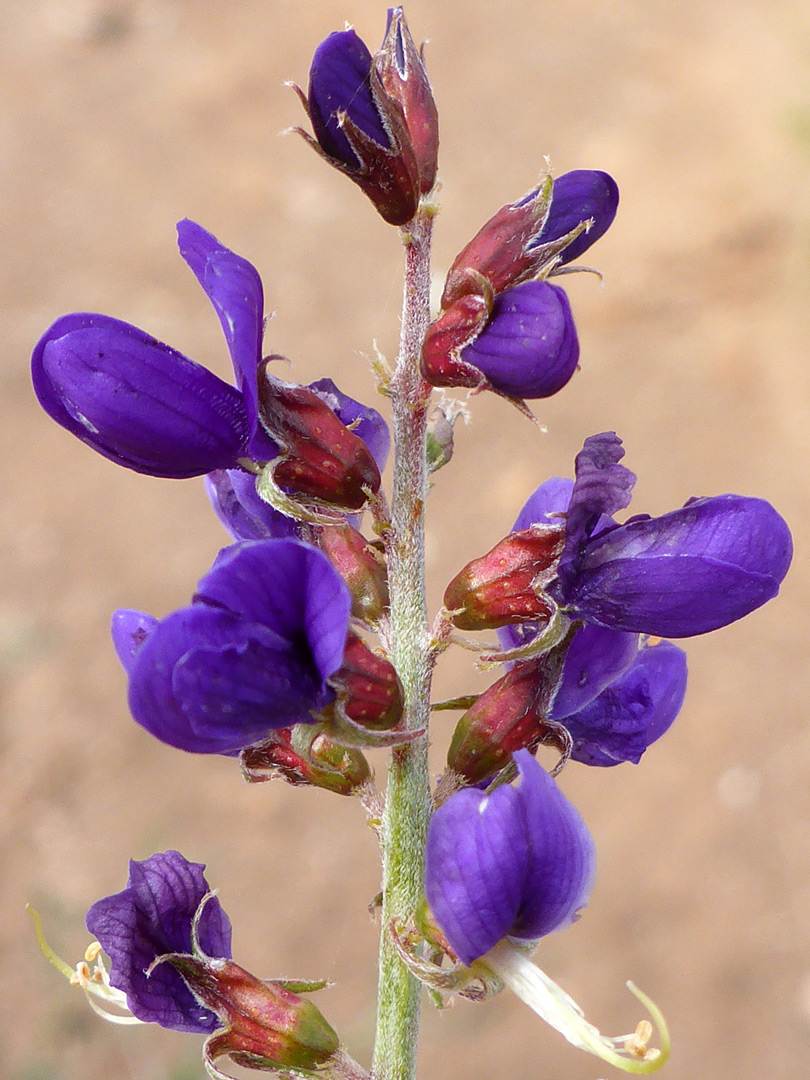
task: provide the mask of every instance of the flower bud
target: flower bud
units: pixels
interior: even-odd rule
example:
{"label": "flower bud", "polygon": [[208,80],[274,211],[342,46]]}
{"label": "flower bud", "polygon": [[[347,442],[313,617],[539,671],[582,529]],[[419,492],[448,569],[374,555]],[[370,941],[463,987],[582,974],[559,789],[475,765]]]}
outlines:
{"label": "flower bud", "polygon": [[322,1065],[339,1050],[339,1041],[336,1033],[314,1005],[276,981],[262,981],[232,961],[187,954],[169,954],[157,960],[172,965],[200,1001],[220,1018],[225,1027],[210,1037],[205,1046],[205,1061],[212,1064],[218,1057],[227,1056],[234,1062],[250,1068],[267,1069],[313,1070]]}
{"label": "flower bud", "polygon": [[348,586],[352,599],[352,616],[366,623],[375,624],[389,607],[387,575],[384,557],[381,551],[369,542],[354,528],[346,523],[320,527],[317,532],[317,543]]}
{"label": "flower bud", "polygon": [[358,635],[350,632],[348,636],[342,666],[330,682],[345,695],[342,705],[344,713],[356,724],[367,729],[379,731],[388,730],[396,725],[401,717],[403,706],[403,691],[395,669],[389,661],[373,652]]}
{"label": "flower bud", "polygon": [[388,96],[400,104],[408,134],[415,153],[418,169],[421,194],[427,194],[433,187],[436,179],[439,137],[438,132],[438,112],[420,52],[415,45],[406,22],[402,6],[389,9],[387,31],[381,50],[375,58],[375,66],[382,87]]}
{"label": "flower bud", "polygon": [[315,726],[298,725],[293,729],[280,729],[263,742],[247,748],[241,755],[242,772],[249,782],[263,782],[279,776],[293,786],[314,786],[342,795],[352,795],[371,779],[371,769],[361,751],[335,743]]}
{"label": "flower bud", "polygon": [[556,606],[543,592],[543,587],[555,577],[556,565],[564,543],[564,524],[560,524],[536,525],[529,529],[511,534],[502,540],[485,555],[470,562],[449,584],[444,594],[444,603],[455,626],[464,630],[483,630],[524,622],[548,622]]}
{"label": "flower bud", "polygon": [[400,101],[386,92],[369,50],[352,29],[330,34],[315,51],[310,71],[308,97],[296,88],[312,123],[314,139],[301,129],[296,129],[327,162],[353,180],[371,200],[384,220],[393,225],[403,225],[412,219],[418,206],[420,186],[419,168]]}
{"label": "flower bud", "polygon": [[504,205],[479,231],[457,256],[448,273],[441,301],[442,310],[447,310],[459,299],[472,291],[476,291],[474,283],[477,277],[485,277],[492,291],[497,294],[537,273],[537,257],[529,252],[529,245],[540,233],[548,216],[551,203],[553,180],[547,175],[540,185],[517,203]]}
{"label": "flower bud", "polygon": [[268,465],[275,483],[297,495],[351,510],[362,510],[370,493],[376,493],[380,485],[380,474],[373,456],[364,441],[347,428],[317,392],[310,388],[282,381],[269,374],[270,357],[259,368],[259,407],[261,420],[266,430],[282,449],[284,455]]}
{"label": "flower bud", "polygon": [[567,641],[534,660],[516,664],[500,679],[485,691],[459,721],[452,739],[447,758],[448,767],[471,784],[477,784],[495,774],[508,763],[512,754],[525,748],[534,749],[542,742],[553,741],[564,754],[570,745],[559,724],[548,720],[551,702],[559,682],[568,645]]}

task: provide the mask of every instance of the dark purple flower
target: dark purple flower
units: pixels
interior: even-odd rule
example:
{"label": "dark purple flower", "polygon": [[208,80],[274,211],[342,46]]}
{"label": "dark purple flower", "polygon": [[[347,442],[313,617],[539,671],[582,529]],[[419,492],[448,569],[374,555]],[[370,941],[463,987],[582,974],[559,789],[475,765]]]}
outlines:
{"label": "dark purple flower", "polygon": [[32,357],[33,387],[42,406],[53,419],[105,457],[138,472],[164,477],[185,478],[235,466],[242,457],[266,462],[279,452],[258,422],[256,372],[260,358],[263,308],[261,281],[255,267],[226,248],[200,226],[186,220],[178,223],[179,248],[220,316],[236,374],[238,390],[168,346],[126,322],[101,315],[79,313],[59,318],[38,342]]}
{"label": "dark purple flower", "polygon": [[592,220],[591,228],[582,232],[559,253],[559,263],[564,265],[576,259],[605,234],[615,218],[619,200],[618,186],[613,178],[605,172],[588,170],[575,170],[556,178],[553,183],[551,203],[548,216],[536,237],[527,245],[530,251],[562,238],[584,222]]}
{"label": "dark purple flower", "polygon": [[[638,762],[646,749],[666,732],[679,713],[685,695],[687,676],[686,654],[670,641],[641,647],[625,671],[579,710],[568,712],[569,704],[559,693],[552,708],[551,717],[565,725],[573,740],[572,758],[585,764],[599,766],[612,766],[624,761]],[[600,668],[600,654],[595,649],[591,654],[593,667]],[[602,631],[614,638],[635,636]],[[563,684],[569,669],[567,656]]]}
{"label": "dark purple flower", "polygon": [[340,114],[346,114],[357,128],[381,146],[389,146],[389,137],[372,94],[370,76],[373,61],[370,51],[353,29],[331,33],[316,49],[310,68],[308,104],[314,133],[322,148],[328,155],[341,161],[348,166],[359,167],[360,161],[344,131],[340,119]]}
{"label": "dark purple flower", "polygon": [[[347,588],[322,552],[294,540],[243,541],[221,551],[211,571],[199,583],[193,602],[150,627],[149,617],[136,612],[117,612],[113,624],[117,650],[129,675],[129,704],[134,719],[163,742],[191,752],[234,754],[264,738],[271,730],[311,720],[311,711],[321,709],[335,697],[327,682],[342,665],[351,603]],[[137,636],[128,649],[126,641],[128,630]]]}
{"label": "dark purple flower", "polygon": [[[210,891],[204,876],[204,864],[190,863],[177,850],[156,854],[141,862],[131,860],[127,887],[121,892],[97,901],[89,910],[86,921],[88,930],[96,937],[111,961],[110,983],[126,994],[129,1009],[138,1019],[181,1031],[209,1034],[222,1025],[217,1016],[198,1001],[174,967],[168,963],[158,964],[147,977],[146,971],[158,957],[171,953],[189,954],[192,950],[192,921],[203,899]],[[211,897],[201,912],[197,933],[200,947],[209,957],[231,959],[231,923],[216,897]]]}
{"label": "dark purple flower", "polygon": [[572,486],[558,479],[538,489],[517,519],[523,529],[528,525],[528,506],[535,506],[539,516],[533,520],[547,520],[550,511],[566,512],[566,542],[558,567],[558,578],[547,591],[572,618],[609,629],[668,637],[682,637],[709,632],[743,617],[775,596],[791,562],[792,542],[786,523],[770,504],[760,499],[729,495],[692,499],[681,508],[657,518],[637,516],[618,526],[611,516],[628,505],[635,476],[619,463],[624,451],[614,432],[588,438],[576,462],[576,480]]}
{"label": "dark purple flower", "polygon": [[415,215],[420,195],[420,169],[408,131],[403,104],[387,93],[369,49],[352,29],[330,34],[316,49],[310,69],[308,96],[298,91],[312,124],[315,140],[300,132],[330,164],[353,179],[372,201],[383,218],[391,224],[403,225]]}
{"label": "dark purple flower", "polygon": [[577,369],[579,354],[579,343],[567,295],[562,289],[547,282],[529,281],[508,290],[496,298],[486,326],[474,342],[459,352],[460,360],[481,374],[490,388],[508,397],[523,399],[546,398],[564,387]]}
{"label": "dark purple flower", "polygon": [[594,843],[578,812],[566,799],[553,780],[525,750],[513,755],[521,777],[517,787],[503,785],[488,795],[469,787],[456,793],[434,813],[429,826],[426,854],[425,888],[429,907],[453,950],[465,964],[470,965],[505,937],[529,942],[570,924],[588,901],[595,871]]}

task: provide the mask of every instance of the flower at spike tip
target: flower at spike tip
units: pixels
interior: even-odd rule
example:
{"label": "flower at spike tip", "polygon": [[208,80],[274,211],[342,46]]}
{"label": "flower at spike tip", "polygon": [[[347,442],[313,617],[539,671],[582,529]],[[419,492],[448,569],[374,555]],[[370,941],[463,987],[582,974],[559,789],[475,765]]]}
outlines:
{"label": "flower at spike tip", "polygon": [[487,794],[469,787],[455,793],[433,814],[429,826],[426,853],[425,889],[428,905],[453,954],[475,974],[486,970],[495,974],[545,1020],[573,1044],[628,1072],[648,1073],[665,1064],[669,1049],[668,1033],[660,1012],[641,992],[633,991],[650,1010],[659,1032],[661,1049],[649,1048],[652,1026],[643,1020],[634,1035],[612,1038],[604,1036],[588,1021],[574,1001],[528,958],[538,939],[572,924],[588,901],[595,876],[595,845],[580,815],[527,750],[514,754],[519,777],[518,785],[502,785]]}
{"label": "flower at spike tip", "polygon": [[438,122],[437,111],[422,58],[411,37],[401,6],[389,10],[386,34],[380,51],[374,56],[352,28],[330,34],[316,49],[310,69],[308,95],[293,84],[309,117],[315,138],[300,128],[294,129],[332,166],[352,179],[368,196],[386,223],[403,226],[414,217],[421,197],[432,189],[436,177],[438,146]]}
{"label": "flower at spike tip", "polygon": [[441,302],[442,312],[428,329],[421,356],[422,374],[434,386],[462,386],[477,390],[488,389],[517,402],[551,396],[565,386],[578,367],[579,344],[567,294],[546,278],[577,269],[568,265],[606,232],[616,215],[619,190],[609,174],[581,169],[543,182],[516,203],[503,206],[458,255],[448,274]]}
{"label": "flower at spike tip", "polygon": [[209,572],[199,583],[192,603],[159,621],[141,612],[122,610],[113,615],[112,631],[115,648],[129,678],[129,706],[135,721],[162,741],[189,752],[234,754],[262,740],[272,730],[312,721],[312,714],[336,699],[330,681],[342,667],[352,605],[348,590],[329,560],[319,550],[293,539],[244,541],[223,549]]}

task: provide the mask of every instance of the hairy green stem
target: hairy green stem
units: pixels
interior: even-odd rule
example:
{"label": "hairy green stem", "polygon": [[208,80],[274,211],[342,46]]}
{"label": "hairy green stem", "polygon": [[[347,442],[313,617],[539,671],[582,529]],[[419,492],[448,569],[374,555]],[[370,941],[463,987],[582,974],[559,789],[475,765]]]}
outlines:
{"label": "hairy green stem", "polygon": [[[433,207],[422,208],[403,235],[406,249],[406,268],[399,356],[391,384],[395,453],[390,533],[387,538],[393,660],[404,688],[406,725],[409,730],[427,729],[429,720],[429,695],[432,664],[425,594],[424,555],[424,512],[427,489],[426,440],[428,386],[421,377],[418,360],[429,319],[430,247]],[[425,841],[430,802],[426,736],[393,750],[390,764],[382,838],[383,870],[377,1025],[372,1073],[375,1080],[414,1080],[421,986],[397,957],[389,932],[391,921],[411,917],[422,895]]]}

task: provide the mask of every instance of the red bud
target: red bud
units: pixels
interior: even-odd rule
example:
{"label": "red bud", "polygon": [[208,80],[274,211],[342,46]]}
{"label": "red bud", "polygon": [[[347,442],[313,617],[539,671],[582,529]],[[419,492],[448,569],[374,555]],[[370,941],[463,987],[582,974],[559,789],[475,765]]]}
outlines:
{"label": "red bud", "polygon": [[541,232],[551,204],[552,180],[548,176],[539,188],[516,203],[503,206],[479,231],[454,260],[447,277],[441,303],[442,308],[446,310],[461,297],[475,290],[474,282],[476,272],[486,278],[495,294],[534,276],[548,255],[541,250],[529,250],[529,245]]}
{"label": "red bud", "polygon": [[401,107],[406,129],[415,153],[419,175],[421,194],[427,194],[433,187],[436,179],[439,137],[438,132],[438,113],[425,67],[407,26],[402,7],[389,9],[389,21],[387,31],[381,50],[375,58],[375,66],[382,87],[389,98],[398,102]]}
{"label": "red bud", "polygon": [[511,533],[485,555],[469,563],[450,583],[445,591],[444,603],[456,628],[467,630],[483,630],[525,622],[548,622],[555,608],[554,602],[543,594],[543,587],[555,577],[557,563],[565,541],[564,524],[536,525],[527,530]]}
{"label": "red bud", "polygon": [[384,555],[351,526],[345,523],[319,528],[316,535],[318,544],[347,585],[352,597],[352,615],[363,622],[375,624],[389,607],[387,575]]}
{"label": "red bud", "polygon": [[376,463],[366,444],[343,424],[326,402],[311,388],[282,381],[269,374],[268,367],[271,357],[260,366],[258,376],[260,417],[266,430],[283,451],[283,456],[271,465],[274,482],[295,494],[351,510],[362,510],[370,493],[377,493],[381,480]]}
{"label": "red bud", "polygon": [[380,731],[388,730],[396,725],[401,717],[403,705],[403,691],[395,669],[389,661],[373,652],[358,635],[349,632],[342,667],[331,681],[347,696],[342,706],[347,716],[355,723],[365,728]]}

